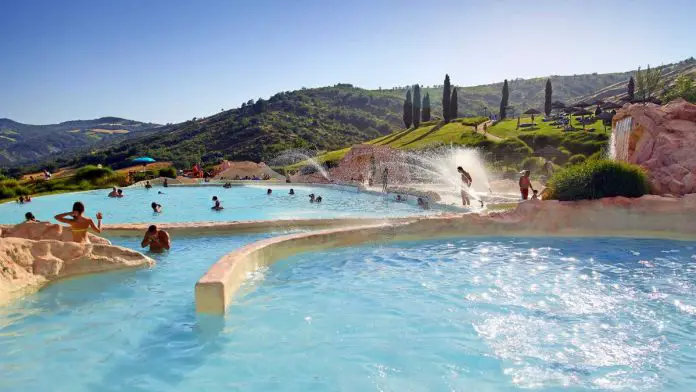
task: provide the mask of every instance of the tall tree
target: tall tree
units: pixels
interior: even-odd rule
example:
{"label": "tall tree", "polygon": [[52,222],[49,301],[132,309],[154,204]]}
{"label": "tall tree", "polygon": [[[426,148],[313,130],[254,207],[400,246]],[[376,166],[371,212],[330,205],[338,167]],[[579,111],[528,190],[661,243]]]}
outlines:
{"label": "tall tree", "polygon": [[506,110],[508,105],[509,93],[508,81],[505,78],[504,83],[502,90],[502,96],[500,106],[500,119],[502,119],[506,118]]}
{"label": "tall tree", "polygon": [[410,128],[410,127],[413,122],[413,107],[410,88],[407,92],[403,107],[403,120],[406,128]]}
{"label": "tall tree", "polygon": [[547,117],[550,116],[552,109],[552,87],[550,79],[547,79],[546,85],[545,88],[545,99],[544,110]]}
{"label": "tall tree", "polygon": [[443,94],[442,103],[443,113],[443,117],[445,122],[450,122],[450,108],[451,92],[451,88],[450,79],[447,73],[444,81]]}
{"label": "tall tree", "polygon": [[429,94],[427,92],[423,99],[422,108],[422,122],[426,122],[430,121],[431,115],[431,110]]}
{"label": "tall tree", "polygon": [[450,103],[450,107],[449,111],[450,115],[450,119],[455,119],[459,117],[458,114],[458,106],[457,91],[456,87],[454,87],[452,93]]}
{"label": "tall tree", "polygon": [[635,96],[635,82],[633,76],[631,76],[628,82],[627,89],[627,94],[630,101],[633,101]]}
{"label": "tall tree", "polygon": [[636,86],[640,100],[644,103],[650,102],[655,98],[657,93],[662,87],[662,76],[660,67],[651,69],[649,65],[646,69],[641,71],[640,66],[636,74]]}
{"label": "tall tree", "polygon": [[413,102],[413,115],[412,115],[414,127],[417,128],[419,127],[421,120],[421,97],[420,88],[418,84],[414,85]]}

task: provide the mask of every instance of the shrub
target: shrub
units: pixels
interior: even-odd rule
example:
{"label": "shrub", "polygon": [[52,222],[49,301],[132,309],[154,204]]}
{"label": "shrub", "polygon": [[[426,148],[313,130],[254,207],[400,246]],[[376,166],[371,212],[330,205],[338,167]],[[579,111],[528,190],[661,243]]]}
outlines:
{"label": "shrub", "polygon": [[645,173],[640,167],[626,163],[607,160],[589,160],[584,163],[568,167],[557,172],[553,175],[547,184],[547,198],[566,201],[572,200],[595,199],[618,196],[631,197],[639,197],[647,193],[649,189],[647,177]]}
{"label": "shrub", "polygon": [[161,177],[176,178],[177,174],[176,168],[172,167],[167,167],[159,170],[159,176]]}
{"label": "shrub", "polygon": [[585,162],[587,158],[585,155],[581,154],[578,154],[571,156],[568,160],[567,164],[574,165],[579,164]]}
{"label": "shrub", "polygon": [[540,157],[528,157],[523,160],[521,164],[521,169],[524,170],[536,171],[542,169],[546,161],[544,158]]}
{"label": "shrub", "polygon": [[14,188],[11,188],[4,185],[0,185],[0,199],[14,198],[16,196]]}
{"label": "shrub", "polygon": [[79,182],[84,180],[88,181],[93,182],[101,178],[113,175],[114,172],[109,168],[105,167],[100,167],[91,165],[87,165],[77,170],[74,177],[76,182]]}

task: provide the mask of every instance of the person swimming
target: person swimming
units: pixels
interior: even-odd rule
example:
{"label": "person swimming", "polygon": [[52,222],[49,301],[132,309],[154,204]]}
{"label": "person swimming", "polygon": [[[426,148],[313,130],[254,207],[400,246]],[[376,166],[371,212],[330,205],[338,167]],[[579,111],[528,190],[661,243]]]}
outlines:
{"label": "person swimming", "polygon": [[25,222],[39,222],[35,217],[32,212],[29,212],[25,213]]}
{"label": "person swimming", "polygon": [[155,252],[159,253],[165,250],[169,250],[171,246],[170,236],[166,231],[162,230],[158,230],[157,225],[150,225],[141,243],[142,248],[149,246],[151,252]]}
{"label": "person swimming", "polygon": [[118,195],[115,197],[120,198],[124,197],[124,195],[122,189],[118,189],[117,194]]}
{"label": "person swimming", "polygon": [[295,195],[294,189],[292,187],[289,192],[289,195]]}
{"label": "person swimming", "polygon": [[158,194],[166,194],[164,192],[160,191],[158,191]]}
{"label": "person swimming", "polygon": [[147,180],[145,185],[145,189],[151,189],[152,187],[152,185],[151,185],[149,180]]}
{"label": "person swimming", "polygon": [[223,187],[224,188],[231,188],[232,186],[233,185],[229,182],[228,182],[224,184]]}
{"label": "person swimming", "polygon": [[163,187],[168,187],[168,180],[166,177],[163,182]]}
{"label": "person swimming", "polygon": [[406,202],[407,200],[406,196],[403,197],[399,194],[398,194],[395,199],[396,202]]}
{"label": "person swimming", "polygon": [[24,196],[19,196],[18,201],[17,199],[17,203],[22,204],[24,204],[25,201]]}
{"label": "person swimming", "polygon": [[[472,179],[471,175],[467,172],[460,166],[456,169],[461,175],[461,190],[460,192],[462,200],[463,205],[467,206],[470,205],[467,188],[471,188],[472,183]],[[466,189],[464,185],[468,185]]]}
{"label": "person swimming", "polygon": [[108,197],[118,197],[118,189],[115,185],[112,189],[112,190],[108,195]]}
{"label": "person swimming", "polygon": [[212,201],[213,199],[214,205],[211,209],[216,211],[220,211],[224,209],[224,207],[222,207],[221,203],[217,196],[213,196]]}
{"label": "person swimming", "polygon": [[153,212],[157,213],[161,213],[162,206],[159,204],[155,202],[152,202],[151,205],[152,210],[153,208]]}
{"label": "person swimming", "polygon": [[272,189],[268,188],[270,189],[267,189],[267,195],[271,195],[272,193]]}
{"label": "person swimming", "polygon": [[312,192],[312,194],[309,194],[310,202],[310,203],[314,203],[315,201],[315,196]]}
{"label": "person swimming", "polygon": [[429,207],[428,202],[424,199],[420,197],[417,200],[417,205],[424,209],[429,209]]}
{"label": "person swimming", "polygon": [[92,219],[83,216],[85,209],[84,204],[78,201],[73,204],[72,211],[56,215],[54,218],[58,221],[70,225],[72,229],[73,242],[89,242],[87,233],[90,228],[100,234],[102,230],[102,220],[103,216],[101,212],[96,213],[97,222],[96,226]]}
{"label": "person swimming", "polygon": [[316,203],[320,203],[322,202],[322,198],[321,196],[317,196],[315,200]]}

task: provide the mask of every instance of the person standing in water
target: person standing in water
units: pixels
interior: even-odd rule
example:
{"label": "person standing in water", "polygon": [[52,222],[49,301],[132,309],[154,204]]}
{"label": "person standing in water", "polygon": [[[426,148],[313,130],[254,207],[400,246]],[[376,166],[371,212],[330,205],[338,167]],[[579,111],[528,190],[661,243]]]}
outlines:
{"label": "person standing in water", "polygon": [[[470,200],[469,200],[467,188],[471,187],[473,181],[471,175],[467,172],[460,166],[456,169],[461,175],[461,192],[460,190],[463,205],[466,206],[470,205]],[[466,184],[466,189],[465,187]]]}
{"label": "person standing in water", "polygon": [[103,216],[101,212],[96,213],[97,222],[96,226],[92,219],[83,216],[85,209],[84,204],[78,201],[73,204],[72,211],[56,215],[54,218],[58,221],[70,225],[72,229],[73,242],[89,242],[87,234],[88,229],[92,229],[98,233],[101,233],[102,221]]}
{"label": "person standing in water", "polygon": [[165,250],[169,250],[171,245],[170,237],[167,232],[163,230],[159,230],[155,225],[150,225],[141,243],[142,248],[149,246],[150,251],[153,252],[159,253]]}
{"label": "person standing in water", "polygon": [[388,170],[389,169],[385,168],[382,174],[382,178],[383,192],[387,192],[388,180]]}
{"label": "person standing in water", "polygon": [[530,175],[530,171],[526,170],[522,172],[522,175],[519,180],[519,184],[521,195],[522,200],[527,200],[529,196],[529,189],[534,190],[531,182]]}

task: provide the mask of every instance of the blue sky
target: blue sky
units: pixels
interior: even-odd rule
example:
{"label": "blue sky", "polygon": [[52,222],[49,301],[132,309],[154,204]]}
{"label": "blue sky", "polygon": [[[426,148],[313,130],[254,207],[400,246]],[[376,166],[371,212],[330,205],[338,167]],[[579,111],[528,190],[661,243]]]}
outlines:
{"label": "blue sky", "polygon": [[0,0],[2,20],[0,39],[0,115],[22,122],[39,124],[112,115],[144,121],[176,122],[236,107],[250,98],[268,97],[276,92],[345,82],[368,88],[413,84],[440,84],[446,72],[455,84],[463,86],[496,82],[505,78],[620,71],[681,60],[696,55],[696,2],[681,0],[667,2],[606,0],[600,1],[516,1],[306,0],[231,0],[209,1],[158,0],[78,1]]}

